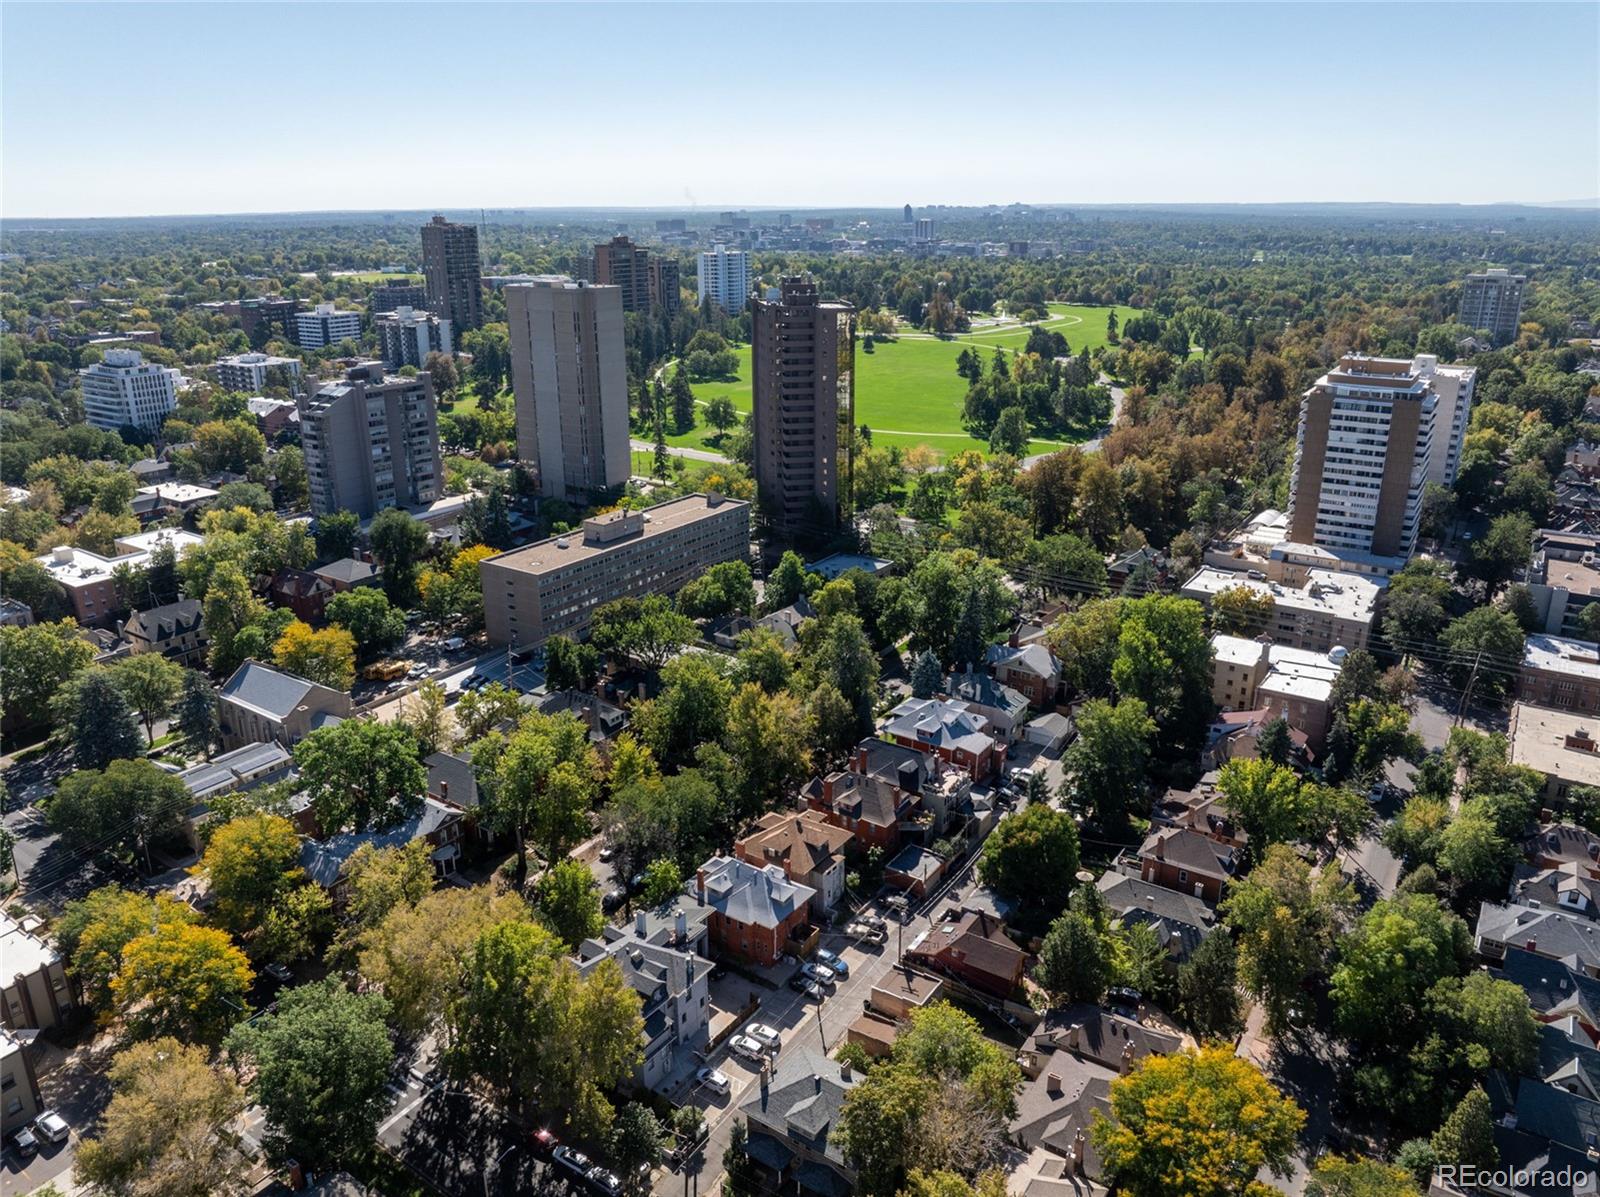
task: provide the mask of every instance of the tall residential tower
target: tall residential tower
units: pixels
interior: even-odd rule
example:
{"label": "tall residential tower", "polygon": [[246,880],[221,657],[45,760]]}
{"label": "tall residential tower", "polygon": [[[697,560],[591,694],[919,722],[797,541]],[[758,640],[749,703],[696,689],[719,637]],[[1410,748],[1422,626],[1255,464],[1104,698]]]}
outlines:
{"label": "tall residential tower", "polygon": [[1431,482],[1449,486],[1454,480],[1470,410],[1476,371],[1470,368],[1441,366],[1428,354],[1409,360],[1351,355],[1346,356],[1303,395],[1289,503],[1289,540],[1345,554],[1403,561],[1413,553],[1418,535],[1424,486]]}
{"label": "tall residential tower", "polygon": [[736,314],[744,310],[750,291],[749,255],[746,251],[729,249],[725,246],[719,245],[698,255],[697,302],[702,304],[707,297],[729,314]]}
{"label": "tall residential tower", "polygon": [[1458,312],[1458,320],[1472,329],[1487,329],[1498,343],[1508,342],[1517,336],[1526,279],[1524,275],[1514,275],[1503,269],[1491,269],[1484,272],[1468,275],[1463,286]]}
{"label": "tall residential tower", "polygon": [[537,468],[541,496],[582,498],[624,485],[631,474],[623,310],[621,290],[555,275],[534,277],[528,284],[505,287],[512,368],[518,458]]}
{"label": "tall residential tower", "polygon": [[456,335],[482,326],[481,264],[477,229],[473,226],[447,222],[442,216],[436,215],[421,230],[427,307],[432,313],[449,320]]}
{"label": "tall residential tower", "polygon": [[444,494],[435,401],[430,378],[426,371],[411,377],[387,375],[382,362],[364,362],[348,370],[343,380],[323,384],[314,394],[299,397],[300,430],[313,512],[318,516],[348,509],[364,519],[390,507],[424,505]]}
{"label": "tall residential tower", "polygon": [[[846,302],[820,300],[815,282],[795,277],[782,279],[779,299],[753,301],[753,419],[756,481],[761,508],[781,531],[833,526],[848,503],[848,468],[843,472],[847,483],[841,490],[841,453],[847,453],[854,406],[854,308]],[[845,446],[841,446],[841,423],[844,427]]]}

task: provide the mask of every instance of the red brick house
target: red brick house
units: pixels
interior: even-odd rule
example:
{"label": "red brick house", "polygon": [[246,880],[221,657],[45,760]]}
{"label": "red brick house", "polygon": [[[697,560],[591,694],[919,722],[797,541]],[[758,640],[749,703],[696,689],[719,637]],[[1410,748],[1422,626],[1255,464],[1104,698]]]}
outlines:
{"label": "red brick house", "polygon": [[1209,904],[1215,904],[1221,897],[1225,884],[1233,878],[1236,865],[1235,852],[1231,846],[1187,827],[1169,827],[1152,832],[1141,846],[1138,855],[1141,879],[1152,884],[1194,895]]}
{"label": "red brick house", "polygon": [[789,879],[814,889],[813,907],[823,916],[843,895],[846,868],[843,851],[855,839],[850,830],[835,824],[821,811],[808,809],[799,813],[774,811],[762,816],[752,831],[735,843],[735,857],[758,867],[774,864],[782,868]]}
{"label": "red brick house", "polygon": [[964,704],[947,700],[912,698],[902,703],[891,712],[882,730],[884,738],[906,747],[915,748],[969,774],[974,781],[982,781],[997,775],[1006,757],[1007,746],[985,717],[966,709]]}
{"label": "red brick house", "polygon": [[718,856],[708,860],[698,869],[693,890],[695,901],[710,911],[706,923],[712,947],[730,956],[759,965],[772,965],[804,937],[814,889],[791,881],[778,865],[757,866],[737,858]]}
{"label": "red brick house", "polygon": [[993,646],[988,651],[988,661],[995,680],[1023,695],[1034,709],[1047,709],[1054,705],[1062,680],[1062,665],[1044,644],[1037,642],[1019,646]]}
{"label": "red brick house", "polygon": [[311,571],[289,568],[284,568],[272,577],[269,589],[269,598],[273,605],[289,608],[302,622],[315,625],[324,622],[326,605],[335,593],[334,585]]}
{"label": "red brick house", "polygon": [[1008,997],[1022,984],[1029,956],[1006,935],[1003,924],[991,914],[963,910],[956,919],[939,923],[906,950],[906,961],[939,974],[954,978],[974,988],[998,997]]}
{"label": "red brick house", "polygon": [[858,849],[864,852],[876,846],[892,854],[900,842],[901,824],[914,818],[918,804],[918,795],[904,791],[880,777],[853,772],[835,772],[818,782],[814,781],[803,792],[810,807],[822,813],[829,822],[850,832]]}

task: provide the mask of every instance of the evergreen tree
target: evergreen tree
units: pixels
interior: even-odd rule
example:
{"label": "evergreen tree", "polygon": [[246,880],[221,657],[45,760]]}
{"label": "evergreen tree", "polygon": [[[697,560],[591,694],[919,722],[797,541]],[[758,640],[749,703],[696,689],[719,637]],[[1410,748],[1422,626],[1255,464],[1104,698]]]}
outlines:
{"label": "evergreen tree", "polygon": [[954,659],[953,664],[957,669],[975,670],[982,667],[988,644],[987,619],[982,585],[973,585],[967,591],[957,623],[952,644]]}
{"label": "evergreen tree", "polygon": [[1460,1102],[1432,1138],[1431,1145],[1440,1164],[1470,1164],[1482,1169],[1491,1169],[1497,1164],[1497,1155],[1493,1142],[1493,1127],[1488,1097],[1481,1087],[1474,1087]]}
{"label": "evergreen tree", "polygon": [[198,671],[185,670],[181,691],[174,712],[174,724],[190,749],[201,751],[208,760],[219,735],[219,718],[216,694],[205,676]]}
{"label": "evergreen tree", "polygon": [[79,770],[102,770],[113,760],[139,757],[143,753],[145,741],[128,700],[105,670],[91,670],[84,676],[77,689],[77,707],[73,725],[75,762]]}
{"label": "evergreen tree", "polygon": [[924,650],[914,661],[911,673],[911,686],[914,697],[921,699],[929,698],[940,689],[942,681],[942,670],[937,656],[929,650]]}
{"label": "evergreen tree", "polygon": [[681,364],[674,370],[671,385],[671,403],[673,424],[676,432],[681,434],[693,428],[695,423],[694,408],[694,398],[687,371]]}
{"label": "evergreen tree", "polygon": [[670,455],[668,451],[664,421],[658,417],[656,424],[656,439],[654,449],[654,460],[653,473],[656,478],[665,480],[668,476],[670,471]]}
{"label": "evergreen tree", "polygon": [[1263,727],[1258,740],[1258,749],[1261,759],[1270,761],[1281,766],[1289,764],[1292,748],[1289,727],[1285,719],[1281,716],[1270,721]]}
{"label": "evergreen tree", "polygon": [[1215,930],[1202,941],[1178,972],[1178,990],[1182,1011],[1191,1030],[1202,1040],[1231,1038],[1242,1026],[1237,980],[1237,956],[1232,937],[1224,930]]}

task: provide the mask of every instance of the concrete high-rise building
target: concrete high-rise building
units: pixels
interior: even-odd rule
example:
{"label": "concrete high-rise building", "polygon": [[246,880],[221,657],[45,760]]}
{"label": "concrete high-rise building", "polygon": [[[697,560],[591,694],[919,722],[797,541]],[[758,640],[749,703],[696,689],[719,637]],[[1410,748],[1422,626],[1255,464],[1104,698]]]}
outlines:
{"label": "concrete high-rise building", "polygon": [[1502,267],[1468,275],[1463,285],[1458,312],[1459,322],[1472,328],[1488,330],[1497,342],[1507,342],[1517,337],[1526,281],[1525,275],[1512,275]]}
{"label": "concrete high-rise building", "polygon": [[619,598],[674,592],[718,562],[746,559],[750,544],[750,504],[715,494],[692,494],[639,511],[617,511],[583,521],[581,529],[484,559],[480,564],[487,636],[492,644],[522,647],[540,644],[555,634],[575,635],[588,625],[596,608]]}
{"label": "concrete high-rise building", "polygon": [[219,385],[228,390],[257,396],[269,385],[292,386],[301,375],[302,365],[298,359],[279,357],[259,352],[248,352],[219,359],[214,365]]}
{"label": "concrete high-rise building", "polygon": [[295,315],[295,342],[302,348],[319,349],[338,344],[345,340],[359,341],[361,334],[361,314],[356,311],[340,311],[331,303],[321,303],[309,312],[300,312]]}
{"label": "concrete high-rise building", "polygon": [[913,239],[918,242],[930,242],[934,240],[934,221],[930,218],[917,218],[914,223],[914,230]]}
{"label": "concrete high-rise building", "polygon": [[737,314],[745,308],[750,293],[749,255],[746,251],[729,249],[721,244],[708,251],[698,254],[697,303],[703,303],[708,295],[714,303],[730,314]]}
{"label": "concrete high-rise building", "polygon": [[421,229],[427,308],[434,313],[449,320],[456,335],[482,326],[481,263],[477,229],[473,226],[448,222],[439,214]]}
{"label": "concrete high-rise building", "polygon": [[394,311],[406,307],[422,310],[427,308],[426,289],[422,283],[384,283],[374,287],[369,298],[369,311],[374,314]]}
{"label": "concrete high-rise building", "polygon": [[407,365],[422,367],[430,353],[452,354],[453,350],[451,322],[432,313],[407,307],[379,314],[374,318],[374,328],[378,336],[381,354],[386,365],[394,370]]}
{"label": "concrete high-rise building", "polygon": [[1412,360],[1347,355],[1303,395],[1289,505],[1289,542],[1318,546],[1338,553],[1404,559],[1415,551],[1423,490],[1428,482],[1453,483],[1470,411],[1475,372],[1472,368],[1442,367],[1428,354]]}
{"label": "concrete high-rise building", "polygon": [[854,379],[853,306],[841,301],[820,301],[815,282],[792,276],[781,281],[778,299],[753,301],[753,426],[758,500],[766,516],[782,531],[835,523],[848,503],[848,469],[841,470],[840,423],[853,427]]}
{"label": "concrete high-rise building", "polygon": [[652,254],[649,265],[649,292],[651,305],[662,308],[669,318],[676,315],[681,305],[680,265],[676,258]]}
{"label": "concrete high-rise building", "polygon": [[157,431],[175,407],[177,390],[184,378],[178,369],[144,362],[141,352],[125,348],[107,348],[101,361],[79,371],[85,418],[88,423],[100,428],[115,431],[127,425]]}
{"label": "concrete high-rise building", "polygon": [[620,290],[555,275],[505,287],[515,409],[518,458],[536,467],[541,496],[583,498],[624,485],[631,474],[623,310]]}
{"label": "concrete high-rise building", "polygon": [[425,372],[412,377],[388,375],[382,362],[365,362],[347,371],[343,380],[324,384],[316,393],[299,397],[300,430],[313,512],[318,516],[348,509],[364,519],[390,507],[428,505],[444,493],[435,401],[431,380]]}
{"label": "concrete high-rise building", "polygon": [[912,224],[915,218],[913,206],[908,203],[904,206],[903,213],[903,223]]}
{"label": "concrete high-rise building", "polygon": [[637,246],[625,235],[618,234],[609,243],[595,244],[590,279],[594,284],[616,286],[621,294],[623,310],[629,312],[648,312],[651,304],[649,271],[651,254],[643,247]]}

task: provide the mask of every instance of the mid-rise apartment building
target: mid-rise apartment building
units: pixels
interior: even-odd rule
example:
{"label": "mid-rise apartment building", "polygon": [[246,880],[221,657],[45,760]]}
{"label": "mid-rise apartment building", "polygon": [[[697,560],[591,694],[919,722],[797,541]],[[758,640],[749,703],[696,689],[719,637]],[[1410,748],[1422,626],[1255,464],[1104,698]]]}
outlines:
{"label": "mid-rise apartment building", "polygon": [[854,308],[846,302],[821,300],[814,282],[793,276],[782,280],[778,299],[753,301],[753,422],[758,500],[765,515],[784,532],[803,526],[831,526],[839,520],[841,505],[848,506],[848,494],[840,492],[841,462],[840,424],[854,425]]}
{"label": "mid-rise apartment building", "polygon": [[219,359],[214,365],[219,385],[228,390],[256,396],[269,385],[292,386],[301,375],[302,365],[298,359],[281,357],[259,352],[248,352]]}
{"label": "mid-rise apartment building", "polygon": [[749,252],[718,245],[698,255],[697,302],[703,304],[707,297],[726,312],[736,314],[745,308],[750,294]]}
{"label": "mid-rise apartment building", "polygon": [[184,379],[179,370],[144,361],[140,351],[124,348],[112,348],[105,351],[101,361],[79,371],[86,422],[100,428],[115,431],[127,425],[157,431],[176,405],[177,389]]}
{"label": "mid-rise apartment building", "polygon": [[1264,639],[1251,639],[1218,633],[1212,637],[1212,700],[1225,712],[1268,710],[1272,717],[1283,716],[1290,727],[1305,734],[1312,749],[1321,752],[1330,724],[1330,696],[1346,655],[1341,647],[1325,653],[1286,647]]}
{"label": "mid-rise apartment building", "polygon": [[482,272],[477,230],[474,226],[448,222],[440,215],[436,215],[421,230],[427,308],[441,317],[449,320],[457,335],[482,326]]}
{"label": "mid-rise apartment building", "polygon": [[381,355],[386,365],[394,370],[408,365],[421,368],[430,353],[452,354],[453,350],[451,320],[411,307],[402,307],[395,310],[383,312],[374,318],[374,328],[377,333]]}
{"label": "mid-rise apartment building", "polygon": [[1518,331],[1526,281],[1526,276],[1510,274],[1506,269],[1498,268],[1468,275],[1463,285],[1458,311],[1458,321],[1471,328],[1488,330],[1499,343],[1514,339]]}
{"label": "mid-rise apartment building", "polygon": [[109,623],[122,608],[114,578],[117,568],[125,566],[134,571],[147,567],[157,551],[170,547],[175,557],[202,543],[202,537],[180,529],[162,528],[115,539],[110,557],[70,545],[60,545],[34,561],[67,591],[74,618],[85,626]]}
{"label": "mid-rise apartment building", "polygon": [[1341,647],[1352,650],[1367,647],[1378,598],[1384,587],[1368,576],[1315,569],[1307,570],[1302,585],[1291,585],[1206,566],[1197,571],[1180,589],[1180,595],[1208,606],[1217,594],[1242,587],[1273,601],[1272,613],[1265,618],[1261,633],[1281,645],[1322,653]]}
{"label": "mid-rise apartment building", "polygon": [[299,399],[300,428],[313,512],[319,516],[347,509],[364,518],[390,507],[429,504],[442,495],[442,472],[435,401],[430,377],[424,372],[412,377],[388,376],[381,362],[365,362],[347,371],[345,377]]}
{"label": "mid-rise apartment building", "polygon": [[[1522,702],[1558,710],[1596,715],[1600,713],[1600,643],[1541,633],[1533,633],[1526,638],[1521,666],[1516,683],[1516,698]],[[1496,668],[1507,668],[1507,663],[1497,662]]]}
{"label": "mid-rise apartment building", "polygon": [[1427,483],[1453,484],[1470,411],[1475,372],[1472,368],[1441,367],[1430,354],[1409,360],[1350,355],[1318,380],[1303,396],[1290,492],[1288,540],[1331,549],[1405,558],[1414,552],[1419,529],[1423,489]]}
{"label": "mid-rise apartment building", "polygon": [[750,504],[714,493],[689,495],[640,511],[618,511],[584,521],[578,531],[540,541],[490,557],[480,563],[487,635],[495,645],[528,646],[540,644],[556,633],[575,637],[587,627],[596,608],[619,598],[674,592],[716,563],[747,558],[750,540]]}
{"label": "mid-rise apartment building", "polygon": [[75,1002],[75,992],[63,958],[54,946],[35,935],[27,926],[18,923],[8,914],[0,913],[0,960],[4,960],[4,970],[0,977],[0,1024],[12,1031],[53,1029],[68,1022]]}
{"label": "mid-rise apartment building", "polygon": [[583,498],[625,485],[631,473],[623,309],[620,289],[552,275],[504,288],[509,332],[518,458],[537,469],[540,495],[557,498]]}
{"label": "mid-rise apartment building", "polygon": [[359,341],[361,334],[361,314],[356,311],[340,311],[331,303],[317,304],[312,311],[295,313],[295,343],[303,348],[315,350],[337,345],[346,340]]}
{"label": "mid-rise apartment building", "polygon": [[374,314],[390,312],[403,308],[426,309],[427,305],[426,289],[422,283],[383,283],[374,287],[369,298],[369,311]]}

